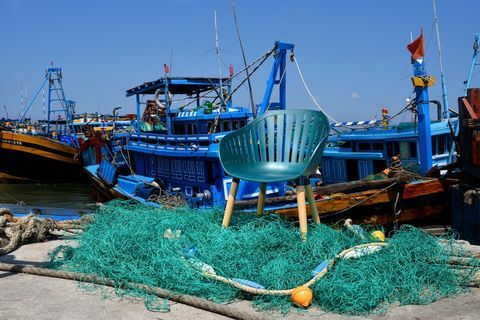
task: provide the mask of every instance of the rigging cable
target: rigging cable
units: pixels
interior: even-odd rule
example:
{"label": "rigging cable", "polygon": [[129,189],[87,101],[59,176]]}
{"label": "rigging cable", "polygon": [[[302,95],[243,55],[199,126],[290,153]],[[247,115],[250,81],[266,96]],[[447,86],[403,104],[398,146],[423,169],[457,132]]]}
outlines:
{"label": "rigging cable", "polygon": [[[261,61],[260,65],[274,52],[275,48],[272,48],[272,49],[268,51],[263,55],[249,65],[238,72],[232,76],[228,78],[228,80],[232,80],[247,70],[247,69],[252,67]],[[193,103],[197,101],[197,99],[194,99],[188,103],[184,104],[184,105],[179,107],[178,109],[181,110]],[[214,89],[211,89],[207,91],[202,95],[198,98],[202,98],[206,96],[214,91]],[[240,85],[244,85],[242,84],[247,80],[243,80]],[[253,70],[250,75],[250,77],[253,73]],[[235,91],[238,90],[238,86]],[[259,68],[257,66],[257,68],[255,70]]]}
{"label": "rigging cable", "polygon": [[322,108],[318,103],[311,92],[306,83],[298,63],[298,59],[295,57],[294,56],[294,61],[298,71],[299,75],[306,90],[312,100],[319,110],[323,112],[328,118],[337,124],[340,124],[340,122],[339,122],[332,117],[324,110]]}
{"label": "rigging cable", "polygon": [[[247,62],[243,45],[241,38],[237,20],[236,7],[236,1],[232,0],[232,8],[235,25],[238,38],[242,54],[244,65],[246,68],[247,66]],[[254,117],[256,116],[256,110],[253,98],[253,92],[250,80],[250,77],[249,72],[247,67],[246,69],[246,73],[248,81],[248,85],[250,102],[251,109]]]}

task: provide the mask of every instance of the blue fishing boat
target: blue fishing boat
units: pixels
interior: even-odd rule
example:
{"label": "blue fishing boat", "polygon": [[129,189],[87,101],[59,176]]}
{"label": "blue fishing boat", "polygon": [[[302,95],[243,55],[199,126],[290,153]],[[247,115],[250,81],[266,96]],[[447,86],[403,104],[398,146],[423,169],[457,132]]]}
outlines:
{"label": "blue fishing boat", "polygon": [[[330,136],[329,143],[322,159],[322,177],[325,184],[337,183],[362,179],[382,171],[392,165],[391,160],[396,161],[395,166],[406,168],[410,171],[425,175],[434,167],[445,166],[453,161],[455,154],[453,144],[454,128],[457,127],[458,118],[451,115],[448,105],[443,67],[440,62],[443,97],[443,104],[436,100],[429,100],[428,87],[435,85],[436,79],[432,76],[427,74],[425,68],[423,42],[423,32],[417,39],[406,47],[412,55],[412,61],[414,72],[412,79],[416,98],[408,101],[407,105],[393,116],[388,116],[388,109],[382,109],[382,119],[377,121],[364,121],[335,123],[331,126],[335,133]],[[398,116],[407,112],[414,116],[416,121],[391,125],[393,119]],[[436,108],[436,120],[430,121],[430,108],[433,104]]]}
{"label": "blue fishing boat", "polygon": [[[222,205],[226,202],[233,178],[226,174],[220,163],[218,147],[221,139],[230,132],[242,128],[258,115],[274,109],[285,110],[286,85],[285,76],[288,52],[293,62],[293,45],[277,42],[272,52],[275,58],[262,103],[253,110],[242,107],[232,107],[231,95],[237,89],[232,89],[231,78],[172,78],[167,75],[155,81],[147,82],[126,91],[128,96],[135,96],[138,120],[136,130],[129,138],[127,144],[113,152],[113,158],[85,168],[91,178],[98,197],[105,199],[117,198],[134,199],[142,203],[155,206],[187,203],[192,207]],[[419,116],[419,123],[390,126],[384,121],[361,122],[356,124],[369,126],[363,130],[343,131],[331,135],[321,163],[322,178],[325,183],[356,180],[389,167],[390,157],[398,154],[404,167],[411,163],[431,167],[434,158],[430,150],[429,162],[424,159],[429,153],[424,151],[432,137],[438,141],[442,136],[445,147],[449,142],[447,122],[443,119],[431,124],[428,113],[428,88],[434,80],[426,75],[423,59],[414,63],[415,75],[413,79],[417,96],[411,107]],[[294,186],[284,182],[268,183],[266,190],[267,198],[265,210],[288,211],[297,206],[289,200],[295,199]],[[259,194],[259,183],[241,181],[238,188],[236,205],[253,204]],[[419,194],[425,196],[432,192],[443,195],[446,190],[441,183],[430,182],[429,187],[423,188],[429,192]],[[387,193],[382,197],[378,197],[384,206],[392,204],[399,193]],[[407,199],[415,199],[417,191],[423,186],[419,183],[406,192]],[[278,102],[271,102],[272,92],[276,85],[279,89]],[[117,166],[112,159],[123,159],[126,167]],[[339,173],[340,169],[356,170],[356,176],[351,173]],[[331,128],[346,128],[347,124],[334,123]],[[317,207],[325,205],[325,198],[317,201]],[[150,99],[141,102],[142,95],[150,95]],[[435,142],[436,149],[441,147],[442,142]],[[181,101],[181,105],[175,109],[174,105]],[[315,183],[322,179],[310,179]],[[146,107],[141,114],[142,104]],[[439,156],[435,163],[441,163]],[[409,153],[405,156],[405,147]]]}
{"label": "blue fishing boat", "polygon": [[[251,68],[257,68],[270,56],[274,55],[274,61],[263,102],[253,110],[238,106],[233,106],[232,95],[241,86],[232,89],[232,80],[235,76],[232,69],[228,78],[208,77],[169,77],[166,71],[164,78],[148,82],[127,90],[126,97],[135,96],[138,122],[134,133],[130,136],[126,145],[113,151],[115,159],[125,160],[128,174],[119,174],[120,169],[109,161],[104,161],[98,165],[86,166],[86,170],[93,182],[98,195],[107,198],[118,197],[135,199],[141,202],[157,203],[166,197],[180,195],[192,206],[223,204],[227,198],[232,178],[225,173],[221,165],[218,152],[218,146],[221,139],[227,134],[245,126],[254,114],[262,114],[267,110],[285,110],[285,81],[284,77],[288,52],[293,52],[294,45],[276,41],[275,47],[252,64]],[[242,200],[258,196],[258,183],[242,182],[237,197]],[[267,194],[283,195],[285,191],[285,183],[275,183],[268,186]],[[278,102],[271,101],[272,91],[275,86],[279,86],[280,90]],[[151,99],[142,102],[140,97],[144,95],[150,95]],[[183,103],[177,107],[173,106],[179,102]],[[141,114],[142,103],[145,107]]]}
{"label": "blue fishing boat", "polygon": [[[331,184],[363,179],[367,177],[381,172],[390,166],[392,158],[399,157],[403,168],[418,174],[422,173],[420,157],[421,153],[419,142],[418,123],[413,122],[390,125],[384,121],[378,122],[373,125],[351,126],[347,121],[343,126],[349,126],[353,128],[337,132],[331,135],[323,156],[321,166],[323,184]],[[451,154],[450,147],[453,141],[450,127],[457,125],[457,118],[447,118],[439,116],[437,120],[430,123],[431,137],[431,163],[428,167],[436,166],[440,167],[446,165]],[[333,129],[338,128],[338,124],[333,124]]]}

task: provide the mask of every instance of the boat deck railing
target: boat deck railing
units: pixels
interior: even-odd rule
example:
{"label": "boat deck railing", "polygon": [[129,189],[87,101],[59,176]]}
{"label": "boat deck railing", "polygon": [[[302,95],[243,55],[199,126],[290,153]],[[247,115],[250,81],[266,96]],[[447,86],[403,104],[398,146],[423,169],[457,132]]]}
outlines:
{"label": "boat deck railing", "polygon": [[155,150],[182,151],[194,152],[197,151],[209,151],[209,146],[212,144],[218,144],[219,140],[225,136],[228,132],[221,132],[223,133],[209,134],[185,135],[148,134],[146,133],[133,133],[130,137],[128,145],[128,148],[134,147],[134,150],[138,151],[142,151],[141,148]]}

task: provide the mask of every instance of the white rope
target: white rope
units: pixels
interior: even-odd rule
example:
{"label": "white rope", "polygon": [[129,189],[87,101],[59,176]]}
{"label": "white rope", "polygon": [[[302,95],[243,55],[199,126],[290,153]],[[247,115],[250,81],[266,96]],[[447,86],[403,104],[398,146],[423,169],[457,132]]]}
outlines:
{"label": "white rope", "polygon": [[320,111],[321,111],[331,120],[336,123],[340,123],[332,117],[323,109],[321,107],[317,102],[316,100],[309,89],[304,79],[303,75],[301,71],[296,57],[294,57],[294,60],[300,77],[302,81],[304,86],[310,97]]}
{"label": "white rope", "polygon": [[[274,99],[276,99],[277,95],[279,95],[280,91],[280,85],[279,85],[277,90],[273,92],[273,96],[270,97],[270,101],[266,109],[265,108],[265,113],[269,109]],[[281,84],[286,73],[286,72],[288,65],[288,63],[286,67],[285,67],[283,72],[280,78],[279,83],[280,84]]]}

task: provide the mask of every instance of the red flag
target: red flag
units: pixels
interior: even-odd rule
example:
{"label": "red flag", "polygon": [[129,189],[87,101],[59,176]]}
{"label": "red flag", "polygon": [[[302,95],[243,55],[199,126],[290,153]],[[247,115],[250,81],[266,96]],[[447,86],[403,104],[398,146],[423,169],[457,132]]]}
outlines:
{"label": "red flag", "polygon": [[415,60],[421,57],[424,57],[424,46],[423,33],[423,29],[421,32],[421,35],[407,46],[407,48],[410,52],[411,53],[414,60]]}

